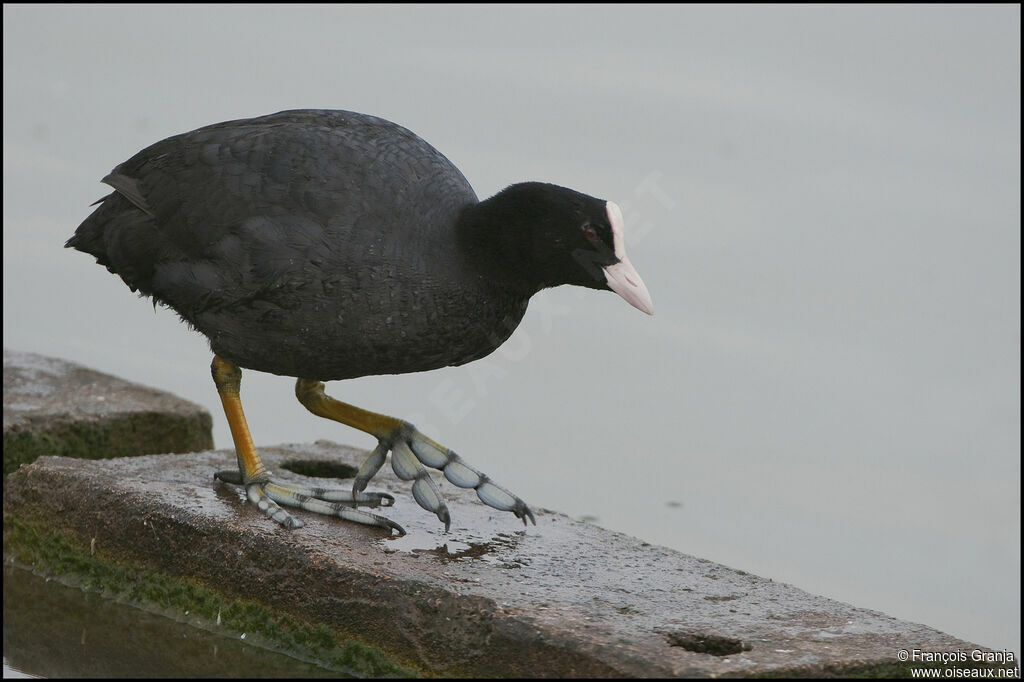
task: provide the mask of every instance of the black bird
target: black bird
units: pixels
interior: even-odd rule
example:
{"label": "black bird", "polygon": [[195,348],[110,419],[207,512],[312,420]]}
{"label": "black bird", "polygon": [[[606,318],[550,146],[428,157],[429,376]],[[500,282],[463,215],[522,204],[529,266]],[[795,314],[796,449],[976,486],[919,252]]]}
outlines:
{"label": "black bird", "polygon": [[[564,284],[611,290],[642,311],[652,313],[650,294],[625,255],[622,214],[617,204],[554,185],[535,182],[516,183],[481,203],[462,173],[443,155],[407,129],[380,118],[348,111],[298,110],[211,125],[157,142],[116,167],[102,182],[113,188],[65,245],[92,255],[131,288],[176,311],[184,321],[208,337],[213,354],[212,374],[230,426],[238,459],[238,471],[217,472],[217,479],[245,486],[248,498],[269,517],[290,529],[304,524],[277,505],[292,506],[405,533],[394,521],[353,507],[394,504],[388,494],[362,492],[390,453],[395,474],[411,481],[415,500],[449,527],[449,510],[425,467],[439,468],[454,485],[474,489],[483,503],[535,522],[528,505],[407,422],[361,409],[326,396],[323,382],[379,374],[396,374],[460,365],[489,355],[511,335],[525,314],[530,297],[541,289]],[[257,454],[239,401],[241,368],[297,377],[296,396],[309,411],[374,435],[379,443],[357,474],[351,493],[275,482]]]}

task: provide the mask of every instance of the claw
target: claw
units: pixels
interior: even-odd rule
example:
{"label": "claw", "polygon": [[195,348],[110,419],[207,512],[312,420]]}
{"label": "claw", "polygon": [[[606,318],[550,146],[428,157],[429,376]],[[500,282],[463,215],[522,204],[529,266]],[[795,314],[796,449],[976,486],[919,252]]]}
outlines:
{"label": "claw", "polygon": [[535,517],[525,502],[491,480],[485,475],[467,464],[453,451],[424,436],[410,423],[402,422],[391,439],[383,438],[361,468],[357,480],[360,491],[383,463],[383,458],[389,448],[392,454],[391,463],[395,473],[401,480],[414,480],[412,491],[415,499],[421,507],[436,514],[449,530],[450,514],[436,486],[423,467],[427,466],[441,471],[450,482],[458,487],[475,489],[480,500],[485,504],[501,511],[510,511],[526,525],[528,519],[536,526]]}
{"label": "claw", "polygon": [[249,500],[261,511],[269,518],[289,529],[301,528],[305,524],[281,508],[264,490],[265,484],[254,483],[246,486],[246,493]]}
{"label": "claw", "polygon": [[536,525],[533,513],[523,501],[503,488],[495,484],[483,476],[484,480],[476,490],[479,499],[486,504],[502,511],[512,511],[516,517],[521,519],[525,527],[527,517]]}
{"label": "claw", "polygon": [[350,504],[326,501],[322,498],[310,498],[298,492],[291,486],[284,486],[279,484],[269,483],[264,486],[266,495],[276,502],[329,516],[335,516],[352,522],[395,530],[401,535],[405,535],[406,531],[399,525],[382,516],[353,508]]}
{"label": "claw", "polygon": [[395,501],[393,496],[387,493],[369,492],[352,492],[340,489],[310,488],[289,484],[288,488],[296,494],[329,502],[341,504],[352,507],[357,506],[369,506],[373,507],[380,506],[386,507],[393,506]]}
{"label": "claw", "polygon": [[365,489],[368,483],[384,464],[386,460],[387,453],[390,448],[386,442],[381,441],[362,464],[355,478],[353,485],[353,494],[361,492]]}
{"label": "claw", "polygon": [[283,505],[329,516],[333,516],[349,521],[396,531],[402,536],[407,532],[398,524],[382,516],[353,508],[357,505],[378,506],[393,506],[394,497],[386,493],[369,493],[301,486],[297,484],[276,482],[269,480],[264,481],[244,482],[243,474],[238,469],[215,472],[214,478],[230,484],[245,485],[247,498],[269,518],[289,529],[299,528],[305,525],[303,521],[293,516],[279,505]]}
{"label": "claw", "polygon": [[444,522],[446,533],[450,526],[450,514],[444,500],[431,477],[404,440],[396,440],[392,446],[392,467],[396,475],[403,480],[415,480],[412,489],[413,495],[419,505],[426,510],[436,514],[439,520]]}
{"label": "claw", "polygon": [[464,462],[455,452],[441,446],[414,430],[410,442],[411,450],[423,464],[441,470],[447,479],[458,487],[475,489],[480,500],[485,504],[501,511],[511,511],[526,524],[528,519],[536,526],[535,517],[525,502],[502,487],[497,485],[485,475]]}
{"label": "claw", "polygon": [[432,479],[427,474],[425,477],[417,479],[412,486],[412,492],[415,499],[421,507],[436,514],[439,520],[445,524],[446,533],[450,527],[450,513],[445,503]]}

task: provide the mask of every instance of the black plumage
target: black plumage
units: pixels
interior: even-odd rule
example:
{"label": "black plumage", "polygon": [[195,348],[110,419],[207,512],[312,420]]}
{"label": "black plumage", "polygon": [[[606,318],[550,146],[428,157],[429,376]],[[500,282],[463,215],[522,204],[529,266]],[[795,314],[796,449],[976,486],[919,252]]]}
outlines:
{"label": "black plumage", "polygon": [[[492,352],[513,332],[525,313],[529,296],[544,287],[568,282],[607,289],[603,279],[571,256],[574,248],[589,249],[603,265],[616,261],[603,201],[552,185],[524,182],[481,204],[461,172],[442,154],[407,129],[380,118],[346,111],[300,110],[213,125],[157,142],[115,168],[103,181],[116,188],[82,224],[66,245],[91,254],[133,288],[176,310],[182,318],[208,337],[213,351],[243,367],[284,375],[326,380],[425,370],[465,363]],[[580,236],[579,224],[588,220],[602,228],[603,256]]]}

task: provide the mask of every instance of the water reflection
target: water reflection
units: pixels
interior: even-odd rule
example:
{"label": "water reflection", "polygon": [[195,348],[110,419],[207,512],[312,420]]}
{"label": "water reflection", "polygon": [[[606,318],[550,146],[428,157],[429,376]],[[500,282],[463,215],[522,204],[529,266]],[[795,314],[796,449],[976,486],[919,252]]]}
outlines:
{"label": "water reflection", "polygon": [[36,576],[20,568],[5,565],[3,579],[3,643],[4,677],[34,676],[51,677],[340,677],[339,673],[244,643],[231,636],[209,632],[154,614]]}

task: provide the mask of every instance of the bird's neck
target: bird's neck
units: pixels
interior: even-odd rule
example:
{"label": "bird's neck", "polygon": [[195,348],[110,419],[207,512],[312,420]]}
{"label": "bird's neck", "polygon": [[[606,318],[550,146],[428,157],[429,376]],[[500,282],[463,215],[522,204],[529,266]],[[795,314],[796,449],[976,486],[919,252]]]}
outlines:
{"label": "bird's neck", "polygon": [[554,284],[546,282],[541,273],[534,249],[533,231],[528,215],[512,211],[509,205],[498,196],[470,205],[463,209],[457,225],[460,243],[464,253],[468,254],[474,266],[495,286],[527,296]]}

